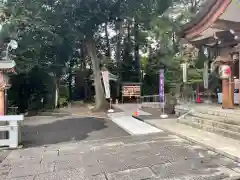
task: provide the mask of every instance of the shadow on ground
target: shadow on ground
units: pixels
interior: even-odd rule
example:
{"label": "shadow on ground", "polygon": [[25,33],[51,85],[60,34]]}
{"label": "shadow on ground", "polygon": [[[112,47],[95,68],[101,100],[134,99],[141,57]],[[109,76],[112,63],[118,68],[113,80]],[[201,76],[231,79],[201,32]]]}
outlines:
{"label": "shadow on ground", "polygon": [[85,140],[94,140],[114,137],[123,136],[127,135],[127,133],[119,127],[109,120],[100,118],[95,118],[89,117],[81,118],[67,118],[60,120],[32,120],[32,122],[28,121],[22,128],[22,141],[24,147],[41,146],[45,145],[61,143],[66,142],[71,142]]}

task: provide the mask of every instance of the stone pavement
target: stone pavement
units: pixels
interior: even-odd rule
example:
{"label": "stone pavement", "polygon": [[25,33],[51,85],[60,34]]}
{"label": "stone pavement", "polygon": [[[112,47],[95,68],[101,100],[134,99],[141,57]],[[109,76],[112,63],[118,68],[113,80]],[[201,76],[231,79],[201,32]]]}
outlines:
{"label": "stone pavement", "polygon": [[42,147],[34,147],[26,149],[21,149],[13,151],[0,165],[0,179],[3,180],[92,180],[168,180],[172,179],[179,180],[219,180],[231,177],[239,177],[240,169],[240,165],[229,159],[206,149],[200,146],[191,143],[178,137],[162,131],[161,133],[142,136],[126,136],[100,140],[95,140],[70,143],[63,143]]}
{"label": "stone pavement", "polygon": [[[194,128],[191,127],[177,122],[177,118],[171,115],[166,119],[161,119],[159,118],[160,114],[159,110],[151,108],[147,108],[145,109],[141,109],[147,112],[152,115],[144,116],[140,116],[140,119],[144,121],[144,122],[171,133],[188,140],[202,145],[208,148],[209,149],[222,154],[236,161],[240,162],[240,141],[239,141],[213,133],[205,131],[200,129]],[[192,107],[197,108],[203,108],[207,109],[207,108],[212,111],[219,111],[221,110],[219,106],[205,105],[200,105],[202,104],[198,105],[192,105]],[[240,112],[239,110],[223,110],[225,111],[229,114],[228,115],[232,113]],[[191,106],[186,104],[184,107]]]}
{"label": "stone pavement", "polygon": [[204,131],[200,129],[193,128],[189,126],[181,124],[177,122],[177,119],[149,119],[143,121],[161,129],[167,131],[179,136],[187,139],[196,143],[203,145],[212,150],[225,155],[239,162],[240,162],[240,141],[225,137],[212,133]]}

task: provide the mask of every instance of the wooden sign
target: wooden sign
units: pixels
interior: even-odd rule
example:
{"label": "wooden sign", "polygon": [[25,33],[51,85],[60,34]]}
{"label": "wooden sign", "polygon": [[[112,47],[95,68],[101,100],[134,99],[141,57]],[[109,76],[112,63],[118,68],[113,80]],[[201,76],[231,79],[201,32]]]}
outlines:
{"label": "wooden sign", "polygon": [[125,97],[140,97],[141,93],[141,89],[139,85],[125,85],[127,86],[123,86],[122,89],[122,96]]}

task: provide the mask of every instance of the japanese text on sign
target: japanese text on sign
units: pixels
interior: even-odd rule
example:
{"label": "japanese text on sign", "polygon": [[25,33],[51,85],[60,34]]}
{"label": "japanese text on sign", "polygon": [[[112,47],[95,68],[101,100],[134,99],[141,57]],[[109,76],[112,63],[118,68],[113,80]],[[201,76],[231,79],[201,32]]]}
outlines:
{"label": "japanese text on sign", "polygon": [[136,85],[132,86],[123,86],[122,89],[122,96],[127,97],[140,97],[141,92],[140,88],[141,90],[140,86]]}

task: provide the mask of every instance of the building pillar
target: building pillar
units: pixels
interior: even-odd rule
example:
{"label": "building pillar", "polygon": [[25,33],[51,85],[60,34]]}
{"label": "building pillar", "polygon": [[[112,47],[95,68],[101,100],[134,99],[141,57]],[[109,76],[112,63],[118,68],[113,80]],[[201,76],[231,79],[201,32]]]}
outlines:
{"label": "building pillar", "polygon": [[238,80],[236,86],[238,89],[238,104],[240,108],[240,50],[239,43],[237,47],[239,48],[237,48],[238,50],[238,66],[239,66],[238,71],[239,75],[238,73]]}
{"label": "building pillar", "polygon": [[4,91],[5,90],[0,89],[0,116],[4,115],[5,111],[4,105],[5,107],[4,98],[4,94],[5,96]]}
{"label": "building pillar", "polygon": [[232,84],[228,79],[223,79],[222,82],[222,108],[225,109],[232,109],[234,106],[232,97],[233,93]]}

